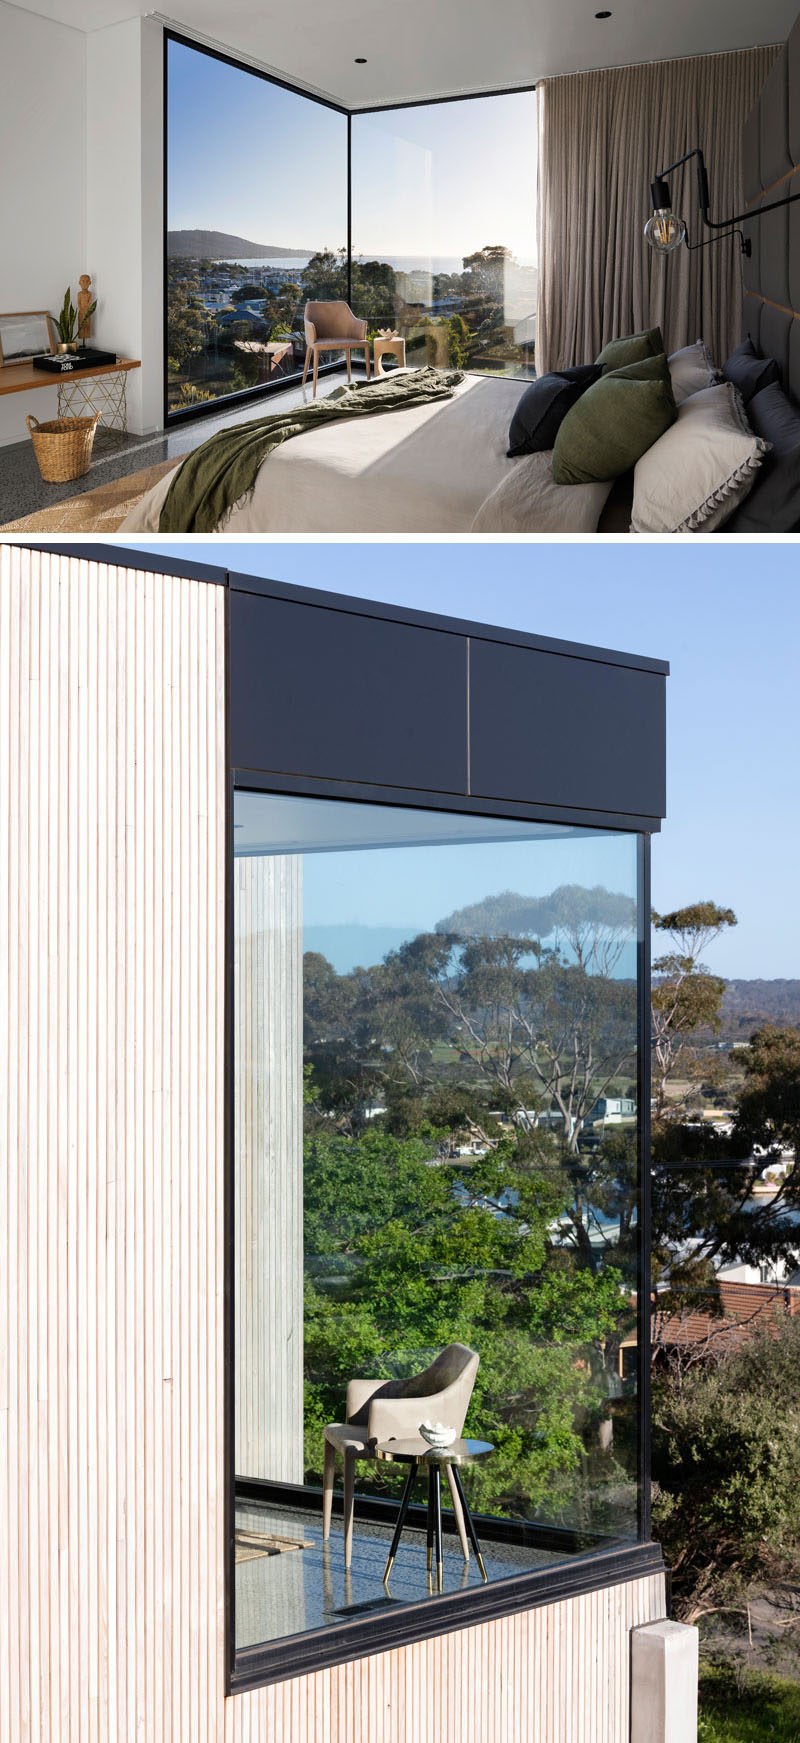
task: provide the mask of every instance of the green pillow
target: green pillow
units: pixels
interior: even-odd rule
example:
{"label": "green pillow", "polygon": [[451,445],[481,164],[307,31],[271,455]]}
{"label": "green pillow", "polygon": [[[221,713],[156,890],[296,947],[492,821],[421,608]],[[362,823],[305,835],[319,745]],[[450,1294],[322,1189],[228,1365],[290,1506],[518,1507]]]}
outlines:
{"label": "green pillow", "polygon": [[553,476],[558,484],[573,485],[611,480],[629,470],[646,450],[671,426],[677,416],[666,355],[662,354],[603,374],[570,409],[560,426],[553,451]]}
{"label": "green pillow", "polygon": [[596,360],[596,364],[602,367],[604,372],[617,369],[653,356],[658,356],[666,351],[660,327],[657,326],[648,331],[612,340],[603,349]]}

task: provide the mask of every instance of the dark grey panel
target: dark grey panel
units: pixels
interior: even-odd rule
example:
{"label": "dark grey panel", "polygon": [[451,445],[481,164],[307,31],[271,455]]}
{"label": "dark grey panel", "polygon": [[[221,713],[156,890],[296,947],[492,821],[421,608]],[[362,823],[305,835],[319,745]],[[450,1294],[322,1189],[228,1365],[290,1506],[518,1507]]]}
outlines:
{"label": "dark grey panel", "polygon": [[566,639],[543,636],[535,633],[397,605],[311,587],[305,587],[229,570],[226,578],[231,589],[270,598],[348,612],[356,615],[409,624],[415,628],[428,628],[439,632],[499,641],[559,654],[569,653],[578,657],[669,674],[669,663],[659,659]]}
{"label": "dark grey panel", "polygon": [[662,815],[665,807],[665,684],[660,676],[567,657],[550,658],[514,648],[472,640],[470,653],[471,793],[589,808],[599,811]]}
{"label": "dark grey panel", "polygon": [[777,56],[766,80],[759,99],[760,123],[760,176],[762,187],[767,189],[793,168],[788,145],[788,74],[786,49]]}
{"label": "dark grey panel", "polygon": [[[797,317],[800,313],[800,204],[793,203],[743,227],[752,245],[752,257],[743,261],[744,300],[743,327],[763,355],[775,357],[785,386],[795,400],[800,400],[800,344]],[[800,148],[800,16],[782,53],[776,59],[742,135],[743,175],[747,200],[751,200],[757,187],[769,189],[762,204],[800,193]]]}
{"label": "dark grey panel", "polygon": [[462,637],[361,615],[230,590],[230,762],[235,766],[445,792],[466,792],[466,642]]}
{"label": "dark grey panel", "polygon": [[760,292],[763,297],[786,308],[789,302],[789,275],[788,244],[790,207],[784,206],[766,213],[759,223],[760,233],[759,265],[760,269]]}
{"label": "dark grey panel", "polygon": [[755,297],[745,293],[743,300],[743,337],[749,336],[755,348],[760,351],[760,338],[761,302]]}
{"label": "dark grey panel", "polygon": [[743,127],[742,136],[743,190],[746,205],[758,199],[762,190],[762,183],[760,173],[760,112],[758,102],[754,107]]}
{"label": "dark grey panel", "polygon": [[[788,207],[789,242],[788,251],[789,305],[794,311],[800,311],[800,201]],[[792,192],[800,193],[800,175],[794,175],[789,185]]]}
{"label": "dark grey panel", "polygon": [[786,49],[788,73],[788,144],[789,154],[794,165],[800,165],[800,16],[799,14],[787,41]]}
{"label": "dark grey panel", "polygon": [[791,329],[794,323],[792,315],[765,302],[762,309],[760,333],[760,348],[763,356],[774,358],[778,365],[784,389],[788,387],[789,371],[789,342]]}
{"label": "dark grey panel", "polygon": [[796,317],[792,322],[789,347],[789,380],[788,384],[789,392],[796,404],[800,406],[800,321]]}
{"label": "dark grey panel", "polygon": [[750,257],[743,255],[742,262],[743,282],[745,290],[757,292],[760,286],[760,266],[761,232],[763,220],[756,220],[743,224],[743,234],[750,240],[751,248]]}

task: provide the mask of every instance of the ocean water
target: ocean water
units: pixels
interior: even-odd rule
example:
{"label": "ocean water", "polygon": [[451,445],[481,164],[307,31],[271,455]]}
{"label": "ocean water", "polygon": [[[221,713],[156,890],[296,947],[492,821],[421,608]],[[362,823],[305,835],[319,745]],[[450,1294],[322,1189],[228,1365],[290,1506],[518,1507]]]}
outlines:
{"label": "ocean water", "polygon": [[[392,256],[379,253],[354,255],[354,261],[376,259],[391,266],[397,271],[410,273],[416,271],[439,273],[457,273],[463,270],[463,257]],[[226,257],[218,257],[244,267],[266,268],[270,267],[299,272],[308,264],[309,256],[294,258],[267,260],[256,260],[250,257]],[[516,264],[521,270],[533,270],[531,262],[521,261]]]}
{"label": "ocean water", "polygon": [[[364,254],[353,259],[378,259],[382,262],[391,265],[396,271],[411,272],[418,270],[436,273],[454,273],[462,270],[462,257],[436,257],[432,259],[425,257],[398,257],[380,254],[376,255]],[[255,260],[251,258],[235,257],[231,263],[247,267],[271,267],[280,269],[301,271],[308,263],[310,256],[285,259]],[[231,257],[219,257],[227,260]]]}

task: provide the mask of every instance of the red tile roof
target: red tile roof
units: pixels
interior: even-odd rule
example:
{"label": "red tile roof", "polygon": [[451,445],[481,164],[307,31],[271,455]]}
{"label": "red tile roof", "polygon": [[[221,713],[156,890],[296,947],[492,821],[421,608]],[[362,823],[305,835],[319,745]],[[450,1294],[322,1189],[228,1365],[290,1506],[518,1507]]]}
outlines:
{"label": "red tile roof", "polygon": [[710,1342],[715,1347],[741,1343],[755,1328],[764,1329],[778,1316],[800,1314],[800,1288],[773,1284],[753,1284],[719,1280],[713,1288],[697,1296],[696,1301],[679,1314],[663,1314],[656,1304],[653,1312],[651,1338],[653,1346],[684,1347]]}

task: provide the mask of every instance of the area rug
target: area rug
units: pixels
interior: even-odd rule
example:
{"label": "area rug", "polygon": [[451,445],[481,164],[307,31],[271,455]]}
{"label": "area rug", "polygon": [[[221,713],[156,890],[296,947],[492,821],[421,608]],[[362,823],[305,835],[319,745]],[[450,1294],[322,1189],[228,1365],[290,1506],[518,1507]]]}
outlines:
{"label": "area rug", "polygon": [[274,1555],[314,1547],[313,1540],[302,1540],[270,1533],[266,1534],[237,1529],[235,1533],[235,1557],[236,1563],[247,1561],[258,1557]]}
{"label": "area rug", "polygon": [[146,492],[168,472],[180,464],[181,457],[174,457],[132,474],[117,478],[86,492],[3,525],[0,531],[109,533],[118,530],[125,518]]}

